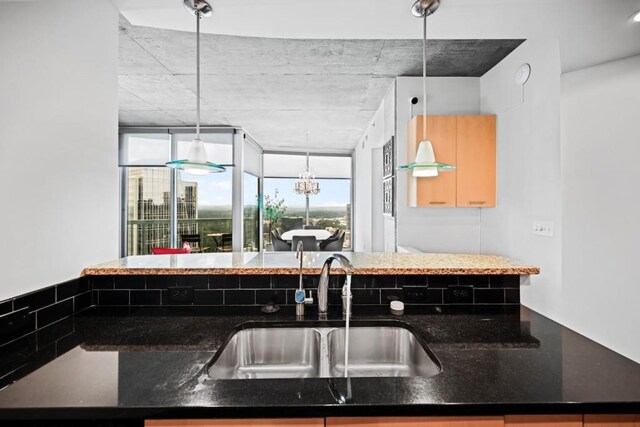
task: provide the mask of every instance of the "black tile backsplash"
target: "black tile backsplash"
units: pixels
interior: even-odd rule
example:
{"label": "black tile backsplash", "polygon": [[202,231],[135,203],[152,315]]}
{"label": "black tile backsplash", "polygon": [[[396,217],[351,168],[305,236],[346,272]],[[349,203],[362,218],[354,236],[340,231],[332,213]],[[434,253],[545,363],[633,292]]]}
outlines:
{"label": "black tile backsplash", "polygon": [[242,275],[239,280],[240,284],[240,288],[252,289],[261,288],[271,288],[271,275]]}
{"label": "black tile backsplash", "polygon": [[[106,283],[113,282],[113,277],[104,276],[93,282],[85,277],[78,278],[0,302],[0,354],[9,344],[19,340],[22,342],[24,337],[33,337],[34,343],[36,340],[34,332],[47,330],[62,320],[93,305],[91,287],[95,282],[102,286]],[[47,343],[46,339],[39,339],[39,349]],[[0,366],[0,379],[8,372],[3,372]],[[25,348],[23,343],[20,348]]]}
{"label": "black tile backsplash", "polygon": [[479,304],[505,304],[505,289],[474,289],[474,303]]}
{"label": "black tile backsplash", "polygon": [[271,303],[282,305],[287,303],[287,297],[286,290],[282,289],[257,289],[256,292],[256,304],[261,305],[265,305]]}
{"label": "black tile backsplash", "polygon": [[141,305],[160,305],[162,301],[162,290],[140,290],[134,289],[130,291],[130,305],[134,306]]}
{"label": "black tile backsplash", "polygon": [[505,289],[505,302],[508,304],[519,304],[520,302],[520,291],[519,287],[514,289]]}
{"label": "black tile backsplash", "polygon": [[224,290],[224,305],[255,305],[255,290],[241,289],[243,290]]}
{"label": "black tile backsplash", "polygon": [[520,284],[520,275],[491,275],[489,281],[490,287],[495,288],[519,288]]}
{"label": "black tile backsplash", "polygon": [[[273,280],[273,288],[285,288],[289,289],[294,288],[294,289],[298,288],[299,282],[299,275],[281,275],[279,276],[272,276]],[[308,276],[303,276],[303,281],[306,288],[308,281]],[[309,284],[309,288],[312,288],[312,284]]]}
{"label": "black tile backsplash", "polygon": [[98,305],[129,305],[129,300],[130,290],[99,290],[98,293]]}
{"label": "black tile backsplash", "polygon": [[353,299],[353,305],[380,305],[380,289],[352,289]]}
{"label": "black tile backsplash", "polygon": [[35,313],[30,313],[28,308],[23,308],[16,311],[9,313],[0,316],[0,342],[6,342],[24,335],[35,330]]}
{"label": "black tile backsplash", "polygon": [[138,289],[143,290],[146,286],[146,276],[142,275],[123,275],[119,276],[114,276],[114,289]]}
{"label": "black tile backsplash", "polygon": [[471,286],[480,288],[483,287],[489,287],[489,275],[469,275],[467,276],[459,276],[458,285],[465,286]]}
{"label": "black tile backsplash", "polygon": [[454,275],[427,275],[428,286],[434,288],[445,288],[458,285],[458,281],[460,276]]}
{"label": "black tile backsplash", "polygon": [[223,296],[224,291],[220,290],[211,290],[196,289],[194,292],[194,305],[223,305],[224,301]]}
{"label": "black tile backsplash", "polygon": [[30,293],[14,299],[13,303],[15,311],[21,308],[27,308],[31,311],[35,311],[56,302],[56,291],[55,287],[49,287],[42,290]]}
{"label": "black tile backsplash", "polygon": [[36,326],[38,329],[63,319],[72,315],[74,310],[73,303],[73,299],[69,297],[69,299],[59,302],[36,312]]}
{"label": "black tile backsplash", "polygon": [[[279,305],[295,305],[294,292],[298,287],[299,275],[116,275],[112,276],[92,276],[79,278],[0,302],[0,347],[35,332],[46,330],[59,324],[64,319],[94,305],[128,308],[126,306],[219,306],[224,305],[249,306],[262,305],[273,302]],[[520,304],[520,275],[353,275],[352,280],[353,305],[388,305],[391,300],[397,299],[414,306],[426,305],[501,305]],[[331,274],[329,284],[328,301],[330,305],[342,305],[341,288],[345,279],[344,274]],[[312,291],[315,305],[317,301],[318,275],[303,275],[305,291]],[[180,299],[170,298],[169,288],[182,295],[187,297]],[[47,340],[42,338],[40,347],[47,344]]]}
{"label": "black tile backsplash", "polygon": [[82,280],[75,279],[56,285],[56,301],[62,301],[72,297],[76,295],[84,293],[89,290],[89,282],[85,279],[80,279]]}
{"label": "black tile backsplash", "polygon": [[114,289],[114,276],[90,276],[88,280],[89,280],[89,285],[92,290],[110,289]]}
{"label": "black tile backsplash", "polygon": [[404,297],[403,296],[403,289],[399,288],[392,289],[381,289],[381,304],[384,305],[389,303],[394,300],[398,300],[403,301]]}
{"label": "black tile backsplash", "polygon": [[451,286],[444,290],[444,304],[474,304],[474,288],[471,286]]}
{"label": "black tile backsplash", "polygon": [[408,276],[404,276],[404,280],[403,287],[408,286],[427,286],[427,278],[430,276],[420,275],[406,275]]}
{"label": "black tile backsplash", "polygon": [[208,281],[209,289],[228,289],[239,288],[239,275],[212,275],[208,277]]}
{"label": "black tile backsplash", "polygon": [[11,300],[5,300],[7,301],[0,302],[0,316],[11,312],[13,311],[13,301]]}
{"label": "black tile backsplash", "polygon": [[420,304],[439,305],[443,304],[443,289],[432,289],[422,286],[406,286],[403,288],[404,302],[408,304]]}

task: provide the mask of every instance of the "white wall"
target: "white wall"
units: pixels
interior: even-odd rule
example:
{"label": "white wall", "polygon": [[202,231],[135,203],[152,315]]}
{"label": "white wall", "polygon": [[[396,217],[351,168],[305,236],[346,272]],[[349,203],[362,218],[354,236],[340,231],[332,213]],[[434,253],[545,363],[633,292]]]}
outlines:
{"label": "white wall", "polygon": [[561,312],[562,323],[580,333],[640,363],[640,290],[636,266],[640,260],[640,201],[638,189],[640,182],[640,129],[638,125],[640,114],[640,55],[630,58],[565,74],[562,78],[562,178],[563,221]]}
{"label": "white wall", "polygon": [[[463,209],[451,208],[417,208],[407,207],[407,184],[406,173],[399,172],[397,184],[397,245],[416,248],[428,252],[459,252],[478,253],[480,249],[480,208]],[[427,111],[429,115],[460,114],[480,114],[480,79],[464,77],[439,77],[427,79]],[[418,97],[419,103],[413,107],[413,115],[422,114],[422,79],[418,77],[397,77],[397,147],[396,151],[398,164],[407,164],[407,124],[411,118],[410,104],[410,97]]]}
{"label": "white wall", "polygon": [[110,1],[57,0],[53,1],[0,3],[0,156],[3,160],[0,176],[3,200],[0,215],[2,227],[0,300],[76,277],[85,266],[116,258],[118,254],[118,220],[117,113],[118,13]]}
{"label": "white wall", "polygon": [[[354,250],[368,252],[381,250],[380,239],[372,239],[372,235],[385,236],[381,246],[387,245],[388,235],[387,229],[390,229],[393,237],[394,224],[392,218],[382,217],[381,197],[376,197],[382,194],[382,181],[378,178],[381,176],[382,162],[374,161],[372,150],[380,149],[395,133],[395,84],[392,84],[369,124],[360,142],[354,151],[355,162],[354,181],[355,188],[354,223],[355,231]],[[377,163],[378,170],[373,169]],[[376,240],[375,248],[372,240]]]}
{"label": "white wall", "polygon": [[[521,299],[524,304],[545,315],[557,320],[561,305],[561,235],[560,124],[560,58],[557,40],[529,40],[524,43],[500,63],[481,78],[481,100],[483,113],[497,114],[497,208],[482,211],[482,252],[500,254],[539,266],[542,274],[531,279],[531,286],[522,289]],[[555,234],[553,238],[532,235],[533,220],[554,221]],[[532,69],[531,76],[523,90],[514,81],[515,71],[523,63],[529,63]]]}

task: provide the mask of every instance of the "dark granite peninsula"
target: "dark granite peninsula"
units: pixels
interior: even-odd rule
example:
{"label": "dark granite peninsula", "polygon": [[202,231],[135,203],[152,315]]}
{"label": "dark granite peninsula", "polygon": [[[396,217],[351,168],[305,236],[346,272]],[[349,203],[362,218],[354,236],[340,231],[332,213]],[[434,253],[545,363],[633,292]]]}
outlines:
{"label": "dark granite peninsula", "polygon": [[[527,283],[526,273],[500,273],[465,274],[458,268],[457,273],[447,274],[377,271],[354,276],[353,334],[366,325],[394,325],[411,330],[434,354],[443,371],[430,377],[372,377],[222,380],[208,376],[207,365],[235,331],[252,327],[330,327],[343,325],[336,284],[330,291],[329,320],[319,322],[315,305],[307,308],[305,320],[297,320],[287,292],[294,277],[269,271],[264,274],[221,274],[219,270],[196,274],[121,274],[91,270],[75,285],[79,295],[91,294],[89,307],[1,345],[0,421],[7,425],[28,425],[28,420],[79,420],[111,420],[108,425],[141,425],[144,419],[272,418],[490,416],[505,421],[504,415],[533,414],[577,414],[582,425],[583,414],[640,414],[640,365],[520,305],[519,286]],[[168,298],[173,287],[186,287],[193,292],[194,301],[177,303]],[[407,304],[403,315],[389,314],[388,297],[401,297]],[[281,310],[273,315],[260,312],[261,305],[280,297]],[[306,288],[314,289],[316,276],[305,270]],[[245,290],[250,290],[254,299],[238,300]],[[352,399],[343,401],[349,385]],[[461,295],[471,300],[454,300]],[[327,426],[336,420],[327,418]]]}

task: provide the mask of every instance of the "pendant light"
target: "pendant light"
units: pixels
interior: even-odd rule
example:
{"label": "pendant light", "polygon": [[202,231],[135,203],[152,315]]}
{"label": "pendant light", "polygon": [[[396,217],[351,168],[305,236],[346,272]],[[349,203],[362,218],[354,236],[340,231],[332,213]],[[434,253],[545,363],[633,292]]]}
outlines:
{"label": "pendant light", "polygon": [[455,169],[455,166],[437,162],[435,156],[432,143],[427,138],[427,98],[426,94],[427,78],[426,74],[427,60],[426,46],[427,36],[427,17],[433,14],[438,8],[440,4],[439,0],[417,0],[412,7],[412,15],[423,19],[423,66],[422,83],[423,95],[422,103],[423,110],[422,133],[423,138],[420,142],[417,150],[414,163],[406,165],[399,166],[399,170],[412,170],[413,177],[433,177],[438,176],[438,171]]}
{"label": "pendant light", "polygon": [[[305,202],[306,225],[309,225],[309,208],[310,210],[309,197],[312,195],[316,195],[320,193],[320,189],[319,184],[315,178],[315,175],[310,172],[310,163],[309,152],[306,153],[306,170],[299,175],[299,179],[295,182],[294,189],[296,194],[305,196]],[[307,131],[306,135],[307,147],[309,147],[309,132]]]}
{"label": "pendant light", "polygon": [[196,76],[196,94],[197,98],[196,107],[196,135],[191,144],[187,159],[171,161],[166,163],[166,166],[186,172],[193,175],[205,175],[211,173],[217,173],[224,172],[226,169],[222,166],[207,161],[206,152],[203,141],[200,138],[200,18],[211,16],[213,11],[211,5],[205,0],[184,0],[184,4],[188,11],[195,14],[196,18],[196,55],[197,59]]}

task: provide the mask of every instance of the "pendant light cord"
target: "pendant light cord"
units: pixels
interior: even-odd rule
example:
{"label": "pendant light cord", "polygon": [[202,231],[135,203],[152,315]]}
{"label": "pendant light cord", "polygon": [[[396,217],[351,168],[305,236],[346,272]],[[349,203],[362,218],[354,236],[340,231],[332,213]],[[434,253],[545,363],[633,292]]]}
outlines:
{"label": "pendant light cord", "polygon": [[426,43],[427,39],[427,13],[425,13],[423,19],[423,83],[423,140],[427,140],[427,87],[427,77],[426,75],[427,59]]}
{"label": "pendant light cord", "polygon": [[197,97],[196,112],[196,139],[200,139],[200,24],[201,14],[200,10],[195,12],[197,23],[196,28],[197,38],[197,42],[196,44],[197,50],[196,54],[197,58],[197,65],[196,72],[197,70],[196,81],[196,93]]}

